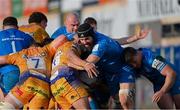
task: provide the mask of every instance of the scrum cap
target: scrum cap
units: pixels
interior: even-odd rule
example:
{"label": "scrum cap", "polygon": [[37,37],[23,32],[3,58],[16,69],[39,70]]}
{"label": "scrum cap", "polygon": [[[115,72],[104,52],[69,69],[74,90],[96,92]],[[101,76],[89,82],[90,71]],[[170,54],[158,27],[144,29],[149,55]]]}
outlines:
{"label": "scrum cap", "polygon": [[94,31],[92,27],[87,23],[85,23],[81,24],[78,28],[77,33],[79,38],[87,37],[92,36],[90,37],[94,37],[95,32]]}

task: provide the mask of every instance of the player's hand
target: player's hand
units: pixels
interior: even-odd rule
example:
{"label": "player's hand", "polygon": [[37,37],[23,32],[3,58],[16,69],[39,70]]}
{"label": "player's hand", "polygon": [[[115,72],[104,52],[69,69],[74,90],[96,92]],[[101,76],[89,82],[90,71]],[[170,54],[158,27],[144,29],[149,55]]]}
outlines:
{"label": "player's hand", "polygon": [[134,35],[129,37],[127,40],[128,44],[129,43],[142,39],[146,38],[150,32],[150,30],[140,30],[139,32]]}
{"label": "player's hand", "polygon": [[95,75],[97,77],[99,73],[97,69],[96,68],[95,64],[91,63],[87,63],[84,65],[84,69],[87,71],[89,78],[93,78]]}
{"label": "player's hand", "polygon": [[150,31],[148,30],[141,30],[139,34],[135,35],[137,39],[137,40],[146,38]]}
{"label": "player's hand", "polygon": [[153,95],[152,99],[152,103],[153,102],[157,103],[161,98],[164,94],[164,92],[162,91],[158,91]]}

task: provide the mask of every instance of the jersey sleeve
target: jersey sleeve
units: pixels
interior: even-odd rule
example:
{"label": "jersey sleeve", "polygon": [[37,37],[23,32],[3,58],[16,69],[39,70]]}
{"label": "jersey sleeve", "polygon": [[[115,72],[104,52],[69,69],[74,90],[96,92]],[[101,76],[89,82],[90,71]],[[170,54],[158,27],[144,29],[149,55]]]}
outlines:
{"label": "jersey sleeve", "polygon": [[59,28],[51,35],[52,40],[53,39],[54,39],[58,37],[60,35],[67,33],[66,31],[66,27],[64,26],[63,26]]}
{"label": "jersey sleeve", "polygon": [[75,33],[67,33],[65,34],[64,34],[68,40],[68,41],[72,41],[74,39]]}
{"label": "jersey sleeve", "polygon": [[54,49],[52,45],[51,47],[51,42],[50,44],[48,44],[42,48],[45,50],[49,53],[50,56],[54,56],[54,55],[56,51],[55,47]]}
{"label": "jersey sleeve", "polygon": [[10,53],[7,57],[7,60],[8,64],[16,65],[16,61],[17,61],[19,54],[18,56],[19,52],[11,54]]}
{"label": "jersey sleeve", "polygon": [[104,54],[108,46],[107,42],[104,40],[94,45],[93,49],[91,54],[95,55],[101,58]]}

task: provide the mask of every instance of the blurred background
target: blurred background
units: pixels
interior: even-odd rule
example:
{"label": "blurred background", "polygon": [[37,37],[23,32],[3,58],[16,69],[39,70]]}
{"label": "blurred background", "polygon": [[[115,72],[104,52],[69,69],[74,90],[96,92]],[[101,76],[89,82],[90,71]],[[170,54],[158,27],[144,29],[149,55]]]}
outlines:
{"label": "blurred background", "polygon": [[[137,42],[129,45],[136,47],[147,47],[157,52],[174,64],[180,71],[180,0],[0,0],[0,31],[2,28],[2,21],[4,17],[12,15],[18,18],[19,25],[28,24],[28,16],[34,11],[38,11],[42,12],[47,15],[48,21],[48,25],[46,31],[51,35],[59,27],[63,25],[64,19],[68,12],[76,12],[80,15],[81,23],[87,17],[93,17],[97,20],[98,26],[98,31],[99,31],[113,38],[118,40],[119,38],[134,34],[135,26],[141,26],[141,28],[150,29],[152,30],[148,37],[143,40]],[[136,108],[157,108],[157,106],[151,102],[152,90],[151,83],[144,78],[137,80],[137,87]]]}

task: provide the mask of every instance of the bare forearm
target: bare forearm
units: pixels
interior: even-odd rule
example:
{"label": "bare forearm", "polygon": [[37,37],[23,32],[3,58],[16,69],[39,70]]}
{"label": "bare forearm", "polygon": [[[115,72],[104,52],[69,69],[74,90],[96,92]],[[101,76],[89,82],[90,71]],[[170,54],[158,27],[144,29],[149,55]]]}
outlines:
{"label": "bare forearm", "polygon": [[176,79],[176,77],[175,73],[168,73],[170,74],[166,76],[165,82],[160,91],[163,91],[165,93],[169,91],[169,90],[173,85]]}
{"label": "bare forearm", "polygon": [[7,64],[8,63],[7,60],[7,56],[0,56],[0,65]]}
{"label": "bare forearm", "polygon": [[75,64],[74,64],[70,62],[69,61],[68,66],[69,66],[75,69],[80,70],[84,70],[84,68]]}
{"label": "bare forearm", "polygon": [[131,43],[137,41],[137,38],[133,36],[129,36],[131,37],[126,37],[119,39],[121,45],[123,45]]}
{"label": "bare forearm", "polygon": [[84,66],[87,62],[79,58],[73,51],[69,51],[68,53],[69,61],[70,62],[74,64],[75,65],[82,67],[84,67]]}

